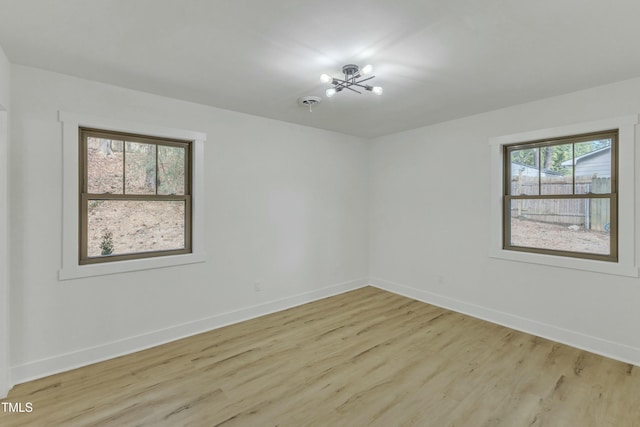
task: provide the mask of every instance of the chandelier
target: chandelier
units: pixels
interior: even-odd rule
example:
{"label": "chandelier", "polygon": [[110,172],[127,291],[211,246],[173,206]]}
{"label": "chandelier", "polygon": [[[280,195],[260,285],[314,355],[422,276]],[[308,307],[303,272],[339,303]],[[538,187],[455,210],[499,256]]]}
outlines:
{"label": "chandelier", "polygon": [[367,65],[360,69],[358,65],[348,64],[341,67],[344,74],[344,79],[335,78],[327,74],[322,74],[320,77],[321,82],[330,84],[334,86],[325,91],[326,97],[331,97],[344,89],[347,89],[357,93],[361,94],[360,90],[354,89],[354,86],[372,92],[377,95],[381,95],[383,91],[383,88],[379,86],[373,86],[362,83],[374,78],[375,76],[364,77],[372,73],[373,69],[372,65]]}

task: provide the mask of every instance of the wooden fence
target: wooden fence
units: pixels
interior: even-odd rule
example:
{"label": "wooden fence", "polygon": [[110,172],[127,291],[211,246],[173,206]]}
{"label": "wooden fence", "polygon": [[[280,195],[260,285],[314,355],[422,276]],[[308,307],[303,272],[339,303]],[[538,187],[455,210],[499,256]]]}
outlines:
{"label": "wooden fence", "polygon": [[[610,207],[607,199],[548,199],[544,200],[522,199],[512,201],[511,212],[512,217],[570,226],[577,225],[588,229],[600,231],[608,231],[610,216]],[[516,195],[524,194],[529,195],[553,195],[572,194],[572,177],[545,177],[539,182],[537,177],[513,176],[511,183],[511,194]],[[575,194],[600,193],[609,193],[611,186],[611,178],[598,178],[576,177]]]}

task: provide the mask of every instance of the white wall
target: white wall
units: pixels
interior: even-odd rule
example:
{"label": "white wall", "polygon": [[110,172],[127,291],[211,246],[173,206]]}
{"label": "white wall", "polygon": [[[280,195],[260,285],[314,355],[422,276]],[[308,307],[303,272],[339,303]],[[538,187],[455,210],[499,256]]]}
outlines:
{"label": "white wall", "polygon": [[[367,140],[156,96],[17,65],[12,67],[12,99],[10,165],[11,191],[11,364],[14,383],[148,346],[366,284],[368,238],[366,181],[368,173]],[[58,110],[206,132],[205,154],[206,230],[207,263],[58,282],[57,273],[61,265],[61,126],[57,119]],[[263,291],[255,292],[254,282],[259,281]]]}
{"label": "white wall", "polygon": [[3,105],[5,109],[8,109],[9,104],[10,92],[10,65],[9,61],[1,45],[0,48],[0,105]]}
{"label": "white wall", "polygon": [[0,47],[0,398],[5,397],[10,385],[9,376],[8,353],[9,316],[8,293],[9,264],[8,259],[8,185],[7,181],[8,177],[7,171],[8,163],[7,155],[8,149],[8,116],[10,92],[10,64],[1,46]]}
{"label": "white wall", "polygon": [[488,138],[640,112],[640,79],[627,81],[379,138],[371,143],[370,275],[374,284],[425,301],[444,306],[640,365],[640,309],[640,279],[630,278],[488,258],[489,237],[490,155]]}

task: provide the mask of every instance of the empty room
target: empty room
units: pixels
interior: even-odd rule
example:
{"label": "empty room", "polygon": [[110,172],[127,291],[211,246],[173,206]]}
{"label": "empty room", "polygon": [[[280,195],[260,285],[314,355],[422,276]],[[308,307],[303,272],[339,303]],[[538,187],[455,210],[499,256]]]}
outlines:
{"label": "empty room", "polygon": [[0,0],[0,426],[640,426],[640,290],[637,229],[640,217],[638,127],[640,111],[640,5],[637,1],[357,0],[351,2],[284,0]]}

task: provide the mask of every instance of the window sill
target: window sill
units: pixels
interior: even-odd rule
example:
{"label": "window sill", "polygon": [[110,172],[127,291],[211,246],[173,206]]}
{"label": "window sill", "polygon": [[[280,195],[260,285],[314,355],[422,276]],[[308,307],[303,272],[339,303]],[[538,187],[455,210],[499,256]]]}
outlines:
{"label": "window sill", "polygon": [[207,257],[203,254],[193,254],[177,255],[153,258],[129,260],[98,264],[78,265],[68,267],[59,270],[58,280],[67,280],[120,273],[159,268],[190,264],[205,262]]}
{"label": "window sill", "polygon": [[589,260],[585,259],[565,257],[554,255],[548,255],[499,249],[497,250],[492,250],[489,255],[490,258],[535,264],[593,272],[598,273],[631,277],[638,277],[639,273],[638,269],[632,265],[603,261]]}

